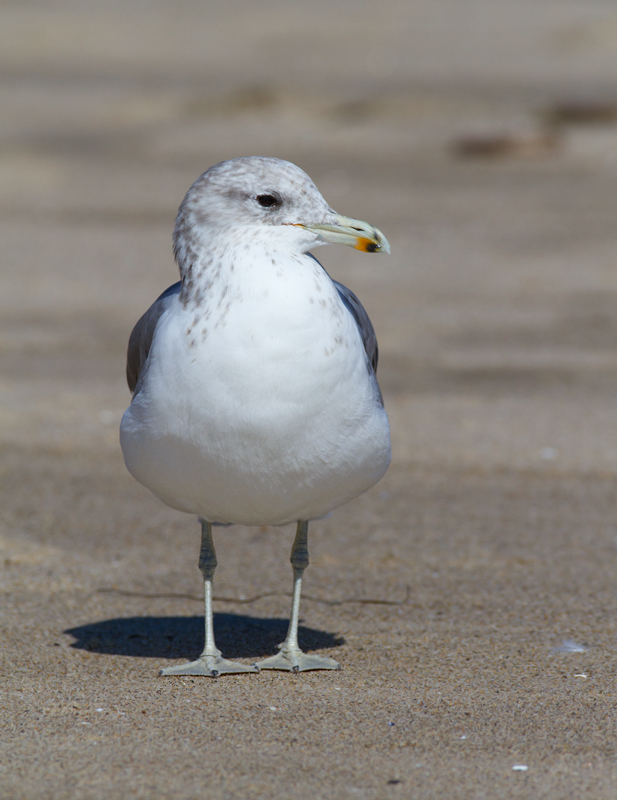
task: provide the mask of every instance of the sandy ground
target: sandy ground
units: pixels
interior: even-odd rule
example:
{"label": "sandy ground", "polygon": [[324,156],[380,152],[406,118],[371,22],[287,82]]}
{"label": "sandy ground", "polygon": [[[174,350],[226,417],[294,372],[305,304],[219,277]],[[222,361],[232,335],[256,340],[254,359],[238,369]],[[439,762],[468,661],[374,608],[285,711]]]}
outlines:
{"label": "sandy ground", "polygon": [[[0,124],[0,396],[2,605],[0,795],[8,800],[128,798],[333,798],[617,798],[616,574],[617,202],[617,10],[613,2],[550,0],[408,0],[404,2],[90,2],[19,0],[0,7],[0,68],[3,112]],[[311,565],[306,574],[300,641],[341,661],[341,672],[161,679],[158,669],[199,654],[203,635],[197,521],[164,507],[125,472],[117,441],[117,426],[129,398],[123,375],[125,343],[134,320],[176,276],[169,245],[175,211],[187,187],[209,164],[251,153],[285,157],[305,168],[337,211],[378,224],[392,242],[392,257],[378,258],[335,247],[319,251],[326,268],[360,294],[381,339],[380,379],[393,430],[393,466],[378,487],[311,528]],[[217,531],[216,630],[224,653],[251,664],[283,638],[289,609],[291,528]]]}

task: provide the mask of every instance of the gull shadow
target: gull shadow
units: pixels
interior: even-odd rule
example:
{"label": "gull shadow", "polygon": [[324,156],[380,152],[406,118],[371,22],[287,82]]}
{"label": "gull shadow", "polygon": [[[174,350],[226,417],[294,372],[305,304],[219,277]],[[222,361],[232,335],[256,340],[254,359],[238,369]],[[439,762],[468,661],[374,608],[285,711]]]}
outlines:
{"label": "gull shadow", "polygon": [[[161,617],[147,616],[141,617],[115,618],[92,623],[63,631],[76,639],[70,647],[98,653],[138,657],[195,659],[202,653],[204,638],[204,616],[171,616]],[[220,613],[214,615],[214,626],[217,646],[227,658],[255,658],[269,655],[276,651],[276,645],[283,641],[286,635],[288,623],[286,619],[256,618],[243,615]],[[298,630],[300,646],[306,651],[328,649],[344,644],[344,638],[300,625]]]}

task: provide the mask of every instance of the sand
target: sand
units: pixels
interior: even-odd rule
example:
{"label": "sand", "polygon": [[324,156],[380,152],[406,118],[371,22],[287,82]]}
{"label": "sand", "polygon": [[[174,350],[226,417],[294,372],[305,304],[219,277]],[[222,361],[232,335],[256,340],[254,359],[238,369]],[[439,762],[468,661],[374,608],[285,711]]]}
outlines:
{"label": "sand", "polygon": [[[345,798],[593,798],[617,798],[616,597],[617,354],[616,95],[617,13],[611,3],[425,0],[379,3],[109,3],[23,0],[0,9],[2,104],[0,172],[0,557],[1,578],[0,796],[9,800]],[[163,506],[125,472],[116,431],[129,396],[123,377],[126,340],[136,318],[177,277],[170,250],[175,209],[189,185],[209,164],[252,153],[292,159],[310,174],[334,209],[380,226],[390,241],[393,256],[376,258],[334,246],[318,252],[327,269],[361,296],[381,342],[379,375],[393,431],[394,463],[380,485],[311,528],[300,637],[305,649],[329,654],[343,665],[339,672],[226,676],[219,679],[158,678],[159,668],[198,655],[203,641],[198,522]],[[294,529],[235,528],[216,531],[215,627],[224,654],[249,663],[270,653],[285,633],[292,576],[288,561]],[[555,104],[592,102],[605,109],[600,115],[555,112]]]}

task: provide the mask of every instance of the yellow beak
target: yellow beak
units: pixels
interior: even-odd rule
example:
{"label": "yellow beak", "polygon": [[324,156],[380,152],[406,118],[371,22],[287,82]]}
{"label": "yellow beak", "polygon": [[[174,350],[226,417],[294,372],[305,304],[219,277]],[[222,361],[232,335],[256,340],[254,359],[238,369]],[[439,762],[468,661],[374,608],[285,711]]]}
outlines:
{"label": "yellow beak", "polygon": [[365,252],[390,254],[390,246],[385,236],[376,228],[363,221],[336,214],[336,224],[325,224],[303,225],[301,226],[317,235],[323,240],[332,243],[338,243],[348,245]]}

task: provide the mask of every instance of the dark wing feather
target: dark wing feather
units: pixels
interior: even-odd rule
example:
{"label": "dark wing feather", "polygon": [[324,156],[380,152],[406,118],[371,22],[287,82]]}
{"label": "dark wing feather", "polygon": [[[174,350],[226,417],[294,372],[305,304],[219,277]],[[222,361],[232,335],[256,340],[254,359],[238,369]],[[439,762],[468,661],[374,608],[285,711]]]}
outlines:
{"label": "dark wing feather", "polygon": [[144,367],[147,361],[155,331],[159,320],[161,316],[181,290],[181,283],[179,282],[166,289],[138,321],[131,332],[128,345],[126,375],[129,388],[134,395],[139,391],[138,384]]}
{"label": "dark wing feather", "polygon": [[352,315],[358,327],[367,356],[374,372],[376,373],[378,361],[378,346],[375,332],[370,319],[366,311],[357,297],[352,291],[337,281],[333,281],[334,284],[344,305]]}

